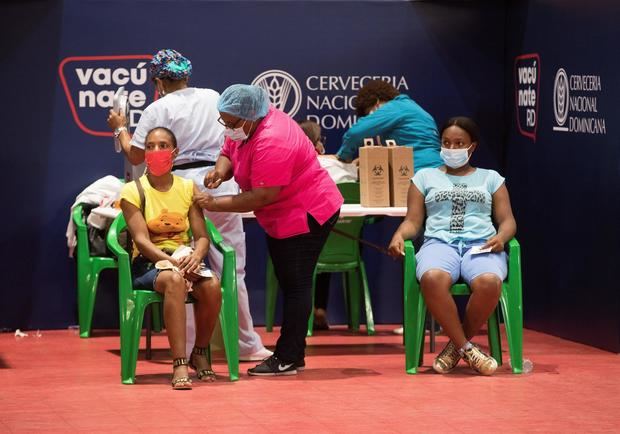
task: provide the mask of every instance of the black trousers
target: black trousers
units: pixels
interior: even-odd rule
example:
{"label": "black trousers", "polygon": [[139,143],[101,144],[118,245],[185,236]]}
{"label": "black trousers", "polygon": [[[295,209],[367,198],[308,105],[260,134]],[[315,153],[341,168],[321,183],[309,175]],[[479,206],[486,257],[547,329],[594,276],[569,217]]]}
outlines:
{"label": "black trousers", "polygon": [[283,320],[280,337],[277,342],[274,355],[284,362],[289,363],[297,362],[303,359],[306,342],[307,324],[312,308],[312,277],[320,253],[332,228],[338,219],[339,210],[321,226],[312,216],[308,214],[309,233],[282,239],[276,239],[267,235],[267,243],[276,276],[283,294]]}

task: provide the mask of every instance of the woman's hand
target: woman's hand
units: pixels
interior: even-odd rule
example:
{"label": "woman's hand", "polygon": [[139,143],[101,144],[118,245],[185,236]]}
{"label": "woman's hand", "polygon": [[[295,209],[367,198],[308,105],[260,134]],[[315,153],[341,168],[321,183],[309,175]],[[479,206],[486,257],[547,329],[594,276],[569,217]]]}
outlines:
{"label": "woman's hand", "polygon": [[220,186],[223,181],[223,177],[217,170],[213,170],[206,174],[206,175],[203,182],[205,187],[210,189],[214,189]]}
{"label": "woman's hand", "polygon": [[122,114],[117,113],[111,109],[109,112],[109,115],[107,119],[107,123],[110,128],[110,129],[114,130],[121,127],[125,127],[127,123],[126,117]]}
{"label": "woman's hand", "polygon": [[197,203],[201,208],[206,209],[210,211],[215,211],[216,202],[216,198],[211,195],[207,193],[201,192],[196,192],[194,195],[194,203]]}
{"label": "woman's hand", "polygon": [[485,244],[482,248],[491,248],[491,252],[495,252],[495,253],[504,251],[504,242],[500,236],[496,235],[490,238],[489,238]]}
{"label": "woman's hand", "polygon": [[[194,253],[193,253],[179,259],[177,266],[184,277],[194,282],[196,275],[197,277],[196,273],[200,270],[200,266],[202,262],[202,258]],[[194,280],[191,279],[194,278]]]}
{"label": "woman's hand", "polygon": [[393,237],[390,243],[388,248],[388,252],[392,257],[397,258],[404,256],[404,240],[400,234],[396,233]]}

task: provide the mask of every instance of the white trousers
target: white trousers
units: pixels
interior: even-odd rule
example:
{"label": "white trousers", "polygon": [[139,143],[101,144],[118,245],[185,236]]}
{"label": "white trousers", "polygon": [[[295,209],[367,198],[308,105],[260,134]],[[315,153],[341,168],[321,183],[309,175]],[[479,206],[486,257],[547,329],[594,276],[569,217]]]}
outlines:
{"label": "white trousers", "polygon": [[[236,263],[238,303],[239,337],[239,353],[240,357],[251,354],[260,350],[264,347],[260,337],[254,330],[249,304],[247,288],[245,282],[246,244],[242,218],[238,213],[212,212],[204,210],[205,216],[209,218],[220,232],[226,244],[232,247],[236,253]],[[215,191],[206,189],[203,184],[204,176],[213,167],[182,170],[173,172],[178,176],[193,180],[200,189],[211,194],[221,195],[236,194],[234,190],[238,191],[235,181],[228,181]],[[186,307],[186,350],[189,357],[195,342],[195,324],[193,306],[189,303]],[[220,277],[223,265],[223,255],[211,244],[208,254],[209,267]]]}

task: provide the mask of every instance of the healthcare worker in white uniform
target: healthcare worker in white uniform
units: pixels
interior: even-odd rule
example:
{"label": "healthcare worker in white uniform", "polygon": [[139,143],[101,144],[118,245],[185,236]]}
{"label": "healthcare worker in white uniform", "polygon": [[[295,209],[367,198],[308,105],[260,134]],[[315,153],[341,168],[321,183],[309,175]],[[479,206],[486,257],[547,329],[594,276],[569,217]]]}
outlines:
{"label": "healthcare worker in white uniform", "polygon": [[[174,174],[194,181],[200,189],[205,189],[203,181],[207,173],[213,169],[223,143],[224,127],[218,122],[219,114],[217,107],[219,93],[214,90],[188,87],[188,79],[192,72],[191,62],[175,50],[165,49],[155,54],[149,65],[149,73],[156,87],[160,97],[145,109],[132,136],[127,131],[125,117],[111,110],[108,119],[108,124],[120,142],[124,153],[134,166],[144,162],[145,136],[152,128],[162,126],[171,129],[177,138],[179,152],[174,162],[173,170]],[[273,354],[264,347],[259,335],[254,331],[245,279],[246,246],[242,218],[236,213],[209,212],[205,210],[205,215],[215,224],[226,242],[236,250],[239,330],[239,347],[240,361],[260,361]],[[240,189],[235,181],[231,179],[208,193],[214,196],[226,196],[238,194]],[[187,306],[187,350],[189,355],[194,344],[195,336],[193,309]],[[221,254],[213,246],[208,253],[209,264],[216,272],[221,273],[223,259]]]}

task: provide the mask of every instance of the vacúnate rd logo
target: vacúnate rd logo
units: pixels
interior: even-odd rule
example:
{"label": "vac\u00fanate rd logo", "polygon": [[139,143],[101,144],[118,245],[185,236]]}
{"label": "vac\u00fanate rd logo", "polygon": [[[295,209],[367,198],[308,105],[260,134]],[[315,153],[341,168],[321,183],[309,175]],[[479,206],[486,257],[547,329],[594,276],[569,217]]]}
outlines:
{"label": "vac\u00fanate rd logo", "polygon": [[130,127],[136,126],[143,111],[155,98],[155,91],[148,79],[147,65],[152,55],[119,55],[117,56],[84,56],[68,57],[62,60],[58,69],[61,82],[71,111],[75,122],[81,130],[88,134],[98,136],[112,136],[105,122],[108,111],[113,107],[113,95],[123,85],[127,94],[130,109],[128,122]]}
{"label": "vac\u00fanate rd logo", "polygon": [[538,121],[539,98],[540,78],[540,58],[537,53],[520,55],[515,58],[515,96],[517,124],[520,133],[525,136],[530,138],[535,141]]}

